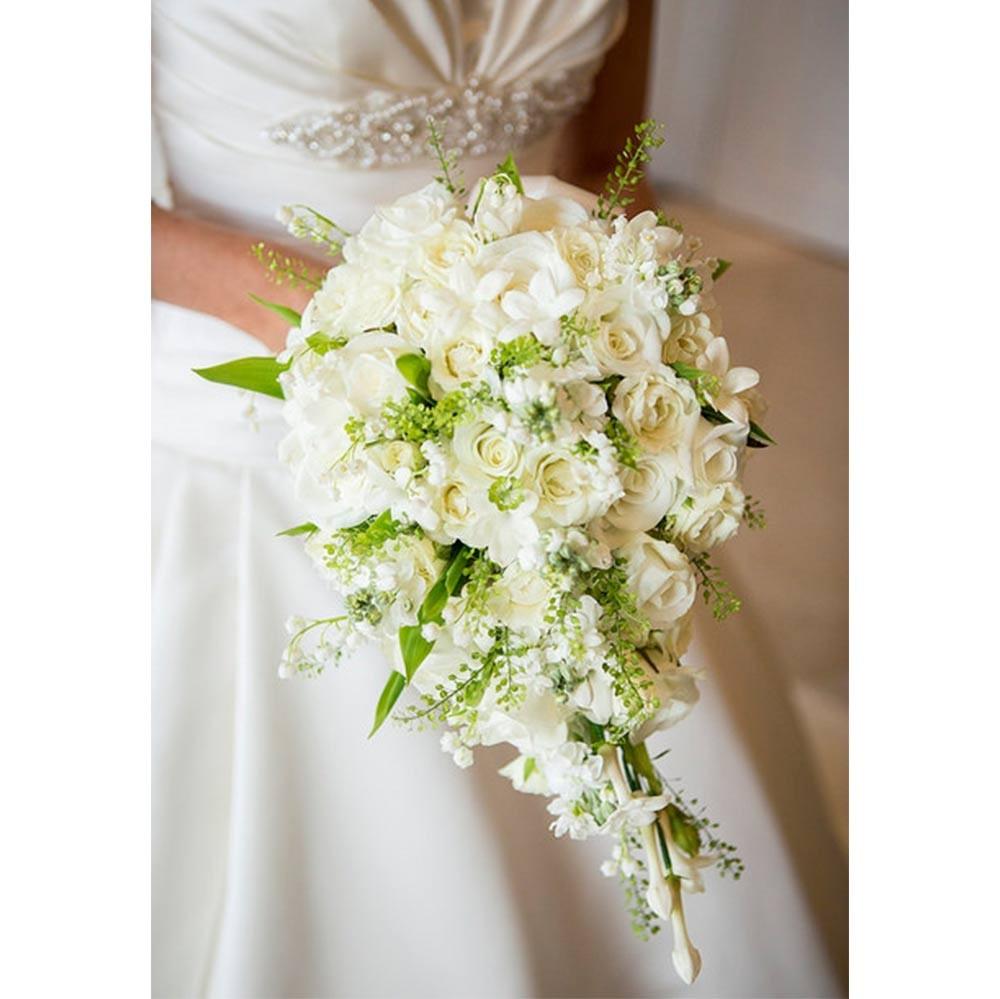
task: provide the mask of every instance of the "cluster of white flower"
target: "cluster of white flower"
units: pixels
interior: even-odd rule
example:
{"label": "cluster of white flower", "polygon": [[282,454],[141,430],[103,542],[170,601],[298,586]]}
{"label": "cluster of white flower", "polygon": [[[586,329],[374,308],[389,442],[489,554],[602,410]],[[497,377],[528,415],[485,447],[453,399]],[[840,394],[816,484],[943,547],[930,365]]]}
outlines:
{"label": "cluster of white flower", "polygon": [[[509,743],[519,754],[502,771],[519,791],[547,795],[556,836],[614,835],[614,856],[605,869],[625,881],[639,924],[649,927],[657,916],[673,922],[677,969],[690,981],[701,960],[687,938],[679,890],[702,890],[699,868],[725,847],[660,778],[643,744],[646,737],[683,719],[698,699],[695,673],[682,664],[699,584],[717,598],[722,590],[706,553],[735,533],[746,512],[740,477],[748,446],[765,446],[755,370],[731,366],[711,290],[724,264],[700,255],[700,244],[654,213],[597,215],[575,196],[528,197],[510,159],[464,197],[446,177],[377,211],[360,232],[342,242],[343,262],[329,272],[277,360],[289,431],[280,451],[309,522],[300,526],[308,551],[344,598],[345,611],[333,619],[294,622],[281,673],[317,672],[363,642],[380,643],[393,667],[375,715],[377,729],[409,686],[419,695],[396,719],[445,729],[440,743],[460,767],[472,764],[475,746]],[[327,219],[310,226],[297,209],[285,212],[291,232],[326,231]]]}

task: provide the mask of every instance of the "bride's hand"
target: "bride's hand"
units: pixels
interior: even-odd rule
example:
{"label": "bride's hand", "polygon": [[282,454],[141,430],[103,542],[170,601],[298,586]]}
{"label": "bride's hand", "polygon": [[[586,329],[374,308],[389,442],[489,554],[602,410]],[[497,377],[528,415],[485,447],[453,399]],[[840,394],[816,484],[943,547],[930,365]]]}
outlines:
{"label": "bride's hand", "polygon": [[[285,285],[279,288],[267,280],[264,268],[251,254],[251,246],[258,241],[248,234],[166,212],[154,206],[152,212],[152,292],[153,298],[215,316],[250,333],[275,354],[283,348],[289,323],[250,299],[250,292],[267,300],[279,302],[301,312],[311,297],[313,289]],[[307,261],[317,271],[325,271],[331,264]]]}

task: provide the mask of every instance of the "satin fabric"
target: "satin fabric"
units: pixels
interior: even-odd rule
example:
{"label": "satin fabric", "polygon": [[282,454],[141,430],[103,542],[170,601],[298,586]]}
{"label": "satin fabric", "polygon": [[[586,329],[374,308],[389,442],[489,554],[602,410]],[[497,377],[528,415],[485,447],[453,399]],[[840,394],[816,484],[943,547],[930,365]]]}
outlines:
{"label": "satin fabric", "polygon": [[[709,671],[695,716],[659,741],[671,750],[666,770],[711,807],[749,863],[741,884],[709,879],[709,892],[689,900],[689,926],[706,960],[701,979],[688,988],[673,976],[668,933],[645,944],[632,937],[618,884],[597,873],[610,841],[558,842],[548,832],[543,800],[518,794],[495,772],[513,753],[500,747],[479,752],[475,768],[459,771],[430,735],[385,728],[370,741],[366,729],[387,668],[375,652],[363,652],[318,680],[279,681],[277,671],[287,616],[336,614],[337,602],[294,540],[274,535],[301,519],[275,452],[283,428],[278,401],[247,396],[197,379],[190,369],[264,351],[254,339],[216,319],[162,303],[153,303],[154,636],[153,659],[153,994],[158,997],[411,996],[824,996],[838,993],[764,792],[712,682],[710,660],[697,644],[688,658]],[[394,170],[345,170],[266,143],[260,132],[276,115],[311,106],[318,97],[356,95],[374,79],[412,86],[468,73],[458,42],[466,19],[488,17],[476,67],[489,72],[546,71],[577,58],[596,62],[621,26],[621,3],[313,3],[175,3],[157,5],[154,22],[154,106],[173,200],[178,208],[258,232],[273,231],[272,211],[285,200],[310,202],[352,228],[369,214],[374,204],[425,183],[433,168],[425,162]],[[517,156],[526,169],[546,170],[552,139]],[[493,166],[466,162],[469,177]]]}

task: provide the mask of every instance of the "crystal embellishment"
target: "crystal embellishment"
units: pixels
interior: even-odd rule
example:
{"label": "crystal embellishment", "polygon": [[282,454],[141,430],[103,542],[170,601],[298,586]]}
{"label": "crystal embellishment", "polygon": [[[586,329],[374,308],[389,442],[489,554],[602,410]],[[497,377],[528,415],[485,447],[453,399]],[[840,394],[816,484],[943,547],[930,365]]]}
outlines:
{"label": "crystal embellishment", "polygon": [[442,133],[444,147],[473,157],[519,149],[542,137],[580,108],[590,96],[591,74],[589,69],[579,69],[554,76],[495,89],[472,77],[465,85],[416,94],[376,91],[354,105],[335,110],[306,112],[278,122],[264,133],[274,143],[288,145],[317,158],[339,161],[350,167],[394,166],[427,156],[428,117],[433,118]]}

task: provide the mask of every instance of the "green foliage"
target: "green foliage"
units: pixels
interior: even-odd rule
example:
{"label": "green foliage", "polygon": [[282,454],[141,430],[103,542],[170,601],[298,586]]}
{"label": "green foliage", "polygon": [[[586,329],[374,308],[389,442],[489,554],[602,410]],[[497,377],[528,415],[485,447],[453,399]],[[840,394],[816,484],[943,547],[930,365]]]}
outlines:
{"label": "green foliage", "polygon": [[686,301],[701,292],[703,288],[703,279],[694,267],[682,264],[680,260],[671,260],[657,268],[656,275],[663,281],[668,297],[668,310],[677,310]]}
{"label": "green foliage", "polygon": [[[749,430],[747,442],[747,447],[758,448],[764,448],[777,443],[757,424],[751,420],[749,424]],[[702,403],[701,410],[701,416],[713,424],[723,424],[732,422],[728,416],[706,403]]]}
{"label": "green foliage", "polygon": [[390,400],[384,405],[382,413],[388,427],[397,438],[418,444],[424,441],[451,437],[458,425],[471,419],[489,396],[489,390],[484,386],[455,389],[443,396],[436,404],[424,399]]}
{"label": "green foliage", "polygon": [[392,709],[402,693],[406,685],[406,679],[397,671],[393,670],[386,682],[377,704],[372,728],[369,733],[369,739],[377,732],[389,715]]}
{"label": "green foliage", "polygon": [[713,281],[717,281],[732,266],[732,262],[724,259],[719,258],[712,272],[712,277]]}
{"label": "green foliage", "polygon": [[712,406],[709,397],[718,393],[720,388],[719,378],[710,372],[679,362],[674,362],[669,365],[678,376],[690,382],[700,406]]}
{"label": "green foliage", "polygon": [[310,535],[317,532],[319,529],[316,525],[310,522],[308,522],[286,529],[277,533],[277,537],[287,536],[289,537],[303,535]]}
{"label": "green foliage", "polygon": [[615,449],[619,462],[623,465],[630,468],[636,468],[638,460],[641,456],[642,450],[637,439],[624,425],[617,417],[610,416],[605,424],[604,432]]}
{"label": "green foliage", "polygon": [[684,226],[677,218],[668,216],[659,208],[656,212],[657,218],[657,225],[671,228],[680,233],[684,233]]}
{"label": "green foliage", "polygon": [[718,568],[712,563],[708,552],[688,556],[698,576],[702,598],[711,609],[713,617],[719,622],[740,610],[743,603],[734,593],[729,583],[723,579]]}
{"label": "green foliage", "polygon": [[388,543],[406,535],[412,534],[418,536],[422,533],[418,525],[404,525],[396,521],[388,510],[378,516],[371,518],[357,525],[333,532],[329,542],[325,548],[327,565],[338,571],[350,571],[357,562],[368,560],[374,556]]}
{"label": "green foliage", "polygon": [[516,477],[509,476],[496,479],[490,486],[488,492],[488,499],[498,510],[509,511],[517,508],[525,500],[525,490],[520,480]]}
{"label": "green foliage", "polygon": [[207,368],[191,370],[206,380],[239,388],[283,399],[284,394],[277,377],[288,368],[287,364],[279,363],[274,356],[242,358]]}
{"label": "green foliage", "polygon": [[251,247],[251,253],[264,267],[269,279],[278,286],[287,285],[291,287],[306,287],[317,289],[321,286],[321,276],[300,259],[291,257],[279,252],[262,242],[258,242]]}
{"label": "green foliage", "polygon": [[250,298],[255,302],[280,316],[292,326],[297,327],[301,326],[301,314],[289,307],[263,299],[252,293],[248,293]]}
{"label": "green foliage", "polygon": [[747,495],[745,499],[742,518],[749,528],[753,530],[759,530],[766,527],[766,514],[762,504],[751,495]]}
{"label": "green foliage", "polygon": [[503,343],[493,349],[490,360],[491,366],[496,369],[501,378],[507,378],[514,374],[530,368],[539,363],[550,360],[552,350],[542,344],[531,334],[526,334]]}
{"label": "green foliage", "polygon": [[[605,669],[612,681],[612,687],[629,715],[628,729],[634,728],[653,713],[657,705],[651,691],[651,684],[641,664],[637,649],[645,640],[649,631],[649,623],[638,609],[635,594],[629,585],[624,560],[617,558],[607,569],[590,569],[584,576],[584,590],[599,603],[603,611],[599,626],[608,643],[611,653],[605,663]],[[627,733],[609,729],[608,739],[617,742]]]}
{"label": "green foliage", "polygon": [[561,337],[567,345],[574,349],[579,350],[594,337],[598,329],[597,323],[582,316],[577,312],[560,316],[560,329]]}
{"label": "green foliage", "polygon": [[443,140],[442,135],[433,117],[429,116],[426,120],[429,134],[428,143],[429,150],[437,160],[441,172],[433,178],[441,184],[452,194],[461,195],[465,193],[464,181],[458,168],[458,158],[456,152],[452,150],[446,152],[443,148]]}
{"label": "green foliage", "polygon": [[405,679],[408,684],[433,647],[434,643],[423,637],[420,624],[403,626],[399,630],[398,637],[405,670]]}
{"label": "green foliage", "polygon": [[429,377],[431,370],[430,362],[421,354],[411,353],[400,356],[396,360],[396,367],[402,375],[421,396],[430,399],[429,382]]}
{"label": "green foliage", "polygon": [[310,349],[318,355],[322,356],[331,351],[340,349],[345,346],[349,342],[347,337],[341,336],[334,337],[322,332],[317,332],[310,335],[306,338],[306,342]]}
{"label": "green foliage", "polygon": [[628,138],[622,151],[617,155],[615,167],[607,178],[595,210],[596,217],[606,219],[634,202],[633,192],[643,178],[645,165],[651,160],[651,151],[663,145],[662,124],[650,119],[635,125],[633,136]]}
{"label": "green foliage", "polygon": [[752,419],[749,424],[748,447],[761,448],[776,444],[776,441],[757,424]]}
{"label": "green foliage", "polygon": [[519,194],[524,195],[525,192],[520,174],[512,154],[508,154],[504,161],[496,167],[495,177],[503,177],[512,183]]}

